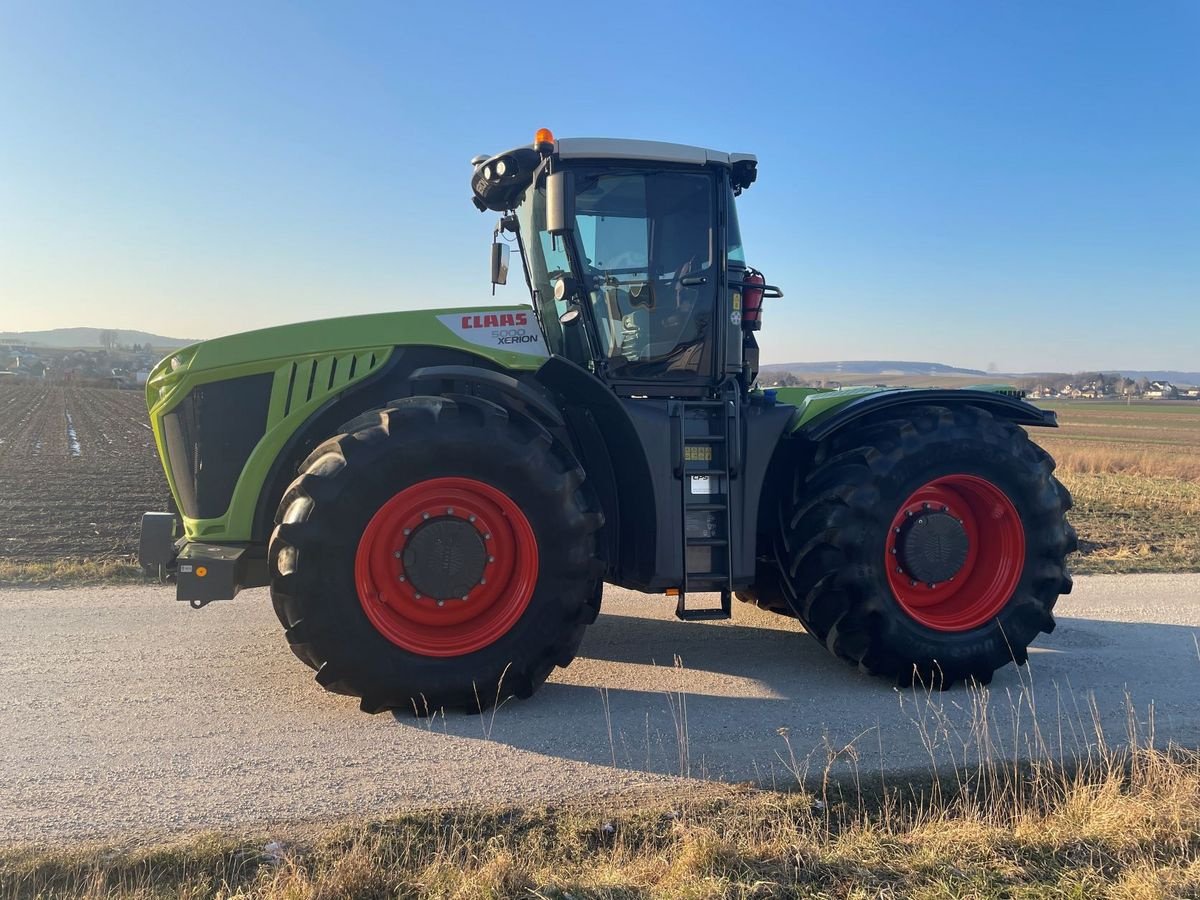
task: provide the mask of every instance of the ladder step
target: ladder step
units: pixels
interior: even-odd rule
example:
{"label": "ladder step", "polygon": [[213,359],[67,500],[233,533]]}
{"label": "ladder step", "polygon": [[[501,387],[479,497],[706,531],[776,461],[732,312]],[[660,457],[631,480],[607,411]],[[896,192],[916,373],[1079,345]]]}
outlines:
{"label": "ladder step", "polygon": [[707,469],[685,469],[683,474],[687,475],[700,476],[705,475],[710,476],[714,476],[718,475],[723,476],[727,474],[726,470],[713,468]]}
{"label": "ladder step", "polygon": [[723,503],[690,503],[685,506],[686,511],[721,511],[727,509],[727,504]]}
{"label": "ladder step", "polygon": [[731,602],[732,592],[726,588],[721,590],[721,599],[720,606],[700,609],[687,609],[686,604],[686,595],[682,590],[677,598],[676,617],[685,621],[722,620],[731,618]]}
{"label": "ladder step", "polygon": [[731,612],[725,610],[720,608],[712,608],[710,609],[692,609],[676,610],[676,615],[680,620],[687,621],[726,620],[731,619]]}
{"label": "ladder step", "polygon": [[698,444],[724,442],[726,439],[724,435],[685,435],[685,444],[693,445]]}
{"label": "ladder step", "polygon": [[722,538],[700,538],[690,537],[686,539],[687,546],[694,546],[699,547],[710,546],[708,547],[724,546],[728,543],[726,539]]}
{"label": "ladder step", "polygon": [[689,588],[693,590],[704,590],[703,585],[715,586],[719,589],[728,584],[729,577],[725,572],[690,572],[686,575]]}

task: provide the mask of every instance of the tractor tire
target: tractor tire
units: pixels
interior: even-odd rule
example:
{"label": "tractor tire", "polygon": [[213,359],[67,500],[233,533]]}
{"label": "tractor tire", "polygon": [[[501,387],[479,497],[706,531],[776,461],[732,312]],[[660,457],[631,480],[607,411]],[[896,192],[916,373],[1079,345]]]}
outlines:
{"label": "tractor tire", "polygon": [[603,519],[583,488],[584,472],[572,454],[539,425],[481,398],[457,396],[408,398],[358,417],[311,452],[281,501],[269,547],[272,601],[294,654],[317,672],[316,680],[329,691],[360,697],[365,712],[401,709],[423,716],[444,708],[483,710],[511,696],[529,697],[555,667],[571,663],[586,628],[598,615],[602,584],[594,544]]}
{"label": "tractor tire", "polygon": [[945,690],[959,679],[989,684],[995,671],[1010,661],[1025,664],[1029,645],[1040,632],[1052,632],[1055,600],[1072,589],[1065,558],[1077,548],[1076,533],[1064,516],[1071,506],[1070,493],[1053,476],[1054,462],[1020,427],[973,406],[930,406],[908,409],[904,418],[876,418],[833,437],[819,448],[812,466],[794,474],[792,488],[780,501],[776,554],[779,565],[773,603],[782,595],[810,634],[832,653],[869,674]]}

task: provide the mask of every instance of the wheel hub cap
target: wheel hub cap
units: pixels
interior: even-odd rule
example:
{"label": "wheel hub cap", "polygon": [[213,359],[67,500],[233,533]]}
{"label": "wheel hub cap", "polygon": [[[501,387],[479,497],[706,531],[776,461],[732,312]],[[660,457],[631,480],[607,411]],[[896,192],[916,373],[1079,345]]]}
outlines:
{"label": "wheel hub cap", "polygon": [[908,518],[897,540],[898,559],[903,572],[920,582],[937,584],[946,581],[958,574],[967,558],[969,543],[965,529],[960,521],[948,513],[938,511],[924,513]]}
{"label": "wheel hub cap", "polygon": [[482,535],[466,520],[446,516],[426,521],[414,530],[404,547],[402,554],[403,567],[416,592],[433,599],[460,599],[466,597],[471,589],[477,586],[484,575],[488,555]]}

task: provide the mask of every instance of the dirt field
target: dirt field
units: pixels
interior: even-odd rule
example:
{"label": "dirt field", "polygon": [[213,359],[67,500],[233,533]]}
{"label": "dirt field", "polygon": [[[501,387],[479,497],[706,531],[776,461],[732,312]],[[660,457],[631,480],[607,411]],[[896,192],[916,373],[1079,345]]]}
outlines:
{"label": "dirt field", "polygon": [[1076,503],[1070,517],[1080,534],[1080,552],[1071,568],[1078,573],[1114,572],[1200,571],[1200,403],[1152,401],[1127,403],[1085,400],[1039,404],[1059,413],[1059,430],[1035,429],[1031,435],[1057,459],[1059,476],[1072,492]]}
{"label": "dirt field", "polygon": [[68,557],[104,560],[131,556],[136,550],[141,513],[166,507],[168,496],[165,478],[156,456],[146,414],[144,397],[140,392],[52,385],[0,384],[0,559],[39,561]]}

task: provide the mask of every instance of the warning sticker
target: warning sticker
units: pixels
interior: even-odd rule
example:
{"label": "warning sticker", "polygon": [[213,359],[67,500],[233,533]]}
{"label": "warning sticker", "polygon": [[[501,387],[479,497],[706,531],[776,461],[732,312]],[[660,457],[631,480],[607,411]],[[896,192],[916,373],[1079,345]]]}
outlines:
{"label": "warning sticker", "polygon": [[691,493],[694,495],[709,495],[714,493],[714,486],[709,476],[705,475],[693,475],[691,478]]}
{"label": "warning sticker", "polygon": [[438,320],[453,333],[463,340],[479,346],[529,355],[548,356],[541,332],[536,319],[532,312],[526,309],[507,312],[456,313],[439,315]]}

